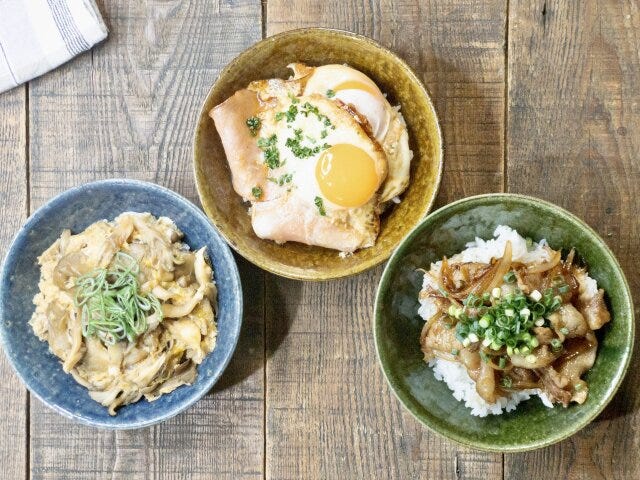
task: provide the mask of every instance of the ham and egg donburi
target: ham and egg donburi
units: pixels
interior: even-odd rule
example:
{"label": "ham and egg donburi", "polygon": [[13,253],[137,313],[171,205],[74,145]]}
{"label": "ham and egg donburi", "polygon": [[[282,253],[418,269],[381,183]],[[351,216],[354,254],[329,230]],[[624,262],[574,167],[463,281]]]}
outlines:
{"label": "ham and egg donburi", "polygon": [[289,80],[275,79],[255,81],[233,95],[210,112],[222,142],[231,172],[234,190],[246,201],[251,202],[250,212],[253,230],[258,237],[281,243],[291,241],[330,248],[347,253],[374,245],[379,232],[379,217],[385,206],[399,196],[407,187],[412,156],[406,124],[398,108],[392,106],[375,83],[361,71],[342,65],[307,66],[303,64],[289,65],[294,74]]}

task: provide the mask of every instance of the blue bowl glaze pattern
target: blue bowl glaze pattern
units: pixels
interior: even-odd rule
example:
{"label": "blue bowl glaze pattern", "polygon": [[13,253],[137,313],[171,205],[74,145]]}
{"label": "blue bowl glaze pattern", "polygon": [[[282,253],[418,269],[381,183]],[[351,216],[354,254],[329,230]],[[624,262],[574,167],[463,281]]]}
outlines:
{"label": "blue bowl glaze pattern", "polygon": [[[48,406],[65,416],[88,425],[113,429],[134,429],[158,423],[174,416],[194,403],[210,390],[228,364],[237,343],[242,319],[242,294],[237,266],[229,249],[206,217],[196,206],[172,191],[150,183],[130,180],[106,180],[87,184],[67,191],[54,198],[32,215],[18,233],[9,249],[3,266],[0,288],[0,341],[11,364],[28,389]],[[218,333],[216,347],[198,368],[198,376],[193,385],[180,387],[152,402],[144,400],[120,408],[116,416],[110,416],[106,408],[91,399],[87,390],[62,370],[59,359],[49,351],[47,343],[39,340],[28,323],[35,308],[31,300],[37,292],[40,272],[36,258],[58,238],[64,228],[69,228],[75,234],[100,219],[112,220],[124,211],[149,212],[155,216],[166,216],[172,219],[185,235],[183,240],[193,249],[206,245],[213,268],[218,291]]]}

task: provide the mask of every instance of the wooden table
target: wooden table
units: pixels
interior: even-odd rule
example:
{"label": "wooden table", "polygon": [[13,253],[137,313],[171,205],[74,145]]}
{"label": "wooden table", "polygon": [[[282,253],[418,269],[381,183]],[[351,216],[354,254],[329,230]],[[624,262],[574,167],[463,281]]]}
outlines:
{"label": "wooden table", "polygon": [[[640,53],[640,5],[638,1],[464,0],[383,1],[203,0],[105,0],[100,4],[111,34],[105,43],[40,79],[0,96],[0,240],[3,250],[27,216],[48,199],[69,187],[100,178],[124,177],[148,180],[171,188],[197,202],[191,164],[192,133],[201,102],[222,67],[245,48],[264,37],[295,27],[332,26],[369,35],[396,52],[415,68],[433,95],[445,138],[445,173],[438,200],[439,205],[473,194],[504,191],[532,194],[564,206],[591,224],[614,250],[625,270],[636,298],[640,298]],[[190,410],[159,426],[131,432],[99,431],[72,423],[31,398],[2,357],[0,361],[0,479],[147,479],[365,479],[640,478],[639,385],[636,375],[640,360],[636,355],[624,385],[606,411],[581,433],[557,445],[526,454],[488,454],[463,448],[426,430],[401,408],[387,387],[376,361],[371,326],[374,293],[382,267],[351,279],[318,284],[296,282],[272,276],[238,258],[245,292],[246,314],[239,346],[230,366],[214,390]]]}

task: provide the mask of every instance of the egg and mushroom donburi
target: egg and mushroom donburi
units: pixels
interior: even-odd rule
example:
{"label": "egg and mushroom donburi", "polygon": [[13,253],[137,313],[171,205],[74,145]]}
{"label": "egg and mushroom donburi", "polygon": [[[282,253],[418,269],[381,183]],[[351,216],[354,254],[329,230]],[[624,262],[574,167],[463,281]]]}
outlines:
{"label": "egg and mushroom donburi", "polygon": [[61,235],[38,259],[41,269],[39,291],[34,298],[36,309],[29,323],[37,336],[48,343],[50,351],[60,358],[64,372],[71,374],[78,383],[87,388],[92,399],[107,407],[112,416],[118,407],[138,401],[142,396],[152,401],[182,385],[193,383],[197,376],[196,368],[215,347],[217,330],[214,312],[216,307],[216,288],[204,247],[194,252],[180,240],[183,235],[174,223],[167,217],[154,218],[151,214],[126,212],[120,215],[112,222],[98,221],[76,235],[65,229]]}
{"label": "egg and mushroom donburi", "polygon": [[408,187],[410,165],[412,157],[407,128],[399,109],[392,106],[376,84],[365,74],[348,66],[335,64],[313,67],[298,63],[288,66],[294,73],[290,79],[273,79],[254,81],[211,110],[210,114],[220,136],[231,172],[233,188],[245,201],[251,202],[250,214],[253,229],[258,237],[282,243],[292,241],[338,250],[347,253],[374,245],[380,229],[380,213]]}

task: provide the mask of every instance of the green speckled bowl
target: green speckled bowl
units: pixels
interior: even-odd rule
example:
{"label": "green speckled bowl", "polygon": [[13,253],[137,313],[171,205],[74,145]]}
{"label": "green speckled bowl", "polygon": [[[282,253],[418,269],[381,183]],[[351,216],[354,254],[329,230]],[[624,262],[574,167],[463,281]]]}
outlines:
{"label": "green speckled bowl", "polygon": [[[259,267],[279,275],[300,280],[325,280],[357,274],[385,261],[402,239],[430,210],[439,186],[442,169],[442,140],[438,121],[428,93],[418,77],[403,60],[371,39],[345,31],[322,28],[306,28],[282,33],[260,41],[239,55],[223,70],[203,103],[194,137],[194,169],[198,192],[204,210],[222,235],[237,252]],[[291,73],[285,67],[292,62],[304,62],[310,65],[345,63],[368,74],[388,96],[393,105],[400,104],[409,131],[410,146],[414,153],[410,175],[410,184],[402,196],[402,203],[391,208],[382,216],[380,234],[374,247],[359,250],[346,258],[340,258],[337,251],[293,242],[279,245],[272,241],[260,239],[254,234],[246,206],[232,188],[230,171],[220,139],[208,112],[239,89],[245,88],[250,81],[267,78],[287,78]]]}
{"label": "green speckled bowl", "polygon": [[[573,215],[557,206],[531,197],[508,194],[492,194],[467,198],[448,205],[430,214],[405,238],[392,256],[382,276],[376,298],[374,318],[374,329],[377,352],[384,373],[392,389],[402,404],[421,422],[432,430],[460,443],[483,450],[505,452],[532,450],[560,441],[577,432],[595,418],[612,398],[623,378],[629,363],[634,341],[634,316],[631,296],[627,282],[619,264],[604,242],[590,227]],[[589,397],[583,405],[559,406],[547,410],[537,398],[521,403],[514,412],[483,418],[473,417],[463,403],[456,401],[444,382],[437,381],[423,359],[419,344],[419,335],[424,322],[417,314],[418,297],[423,275],[415,270],[461,250],[476,237],[491,238],[495,227],[500,224],[508,225],[534,240],[547,239],[551,247],[563,250],[565,255],[572,246],[588,266],[590,274],[606,292],[606,296],[613,320],[596,333],[600,343],[595,364],[585,377],[590,386]]]}

